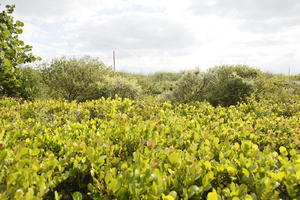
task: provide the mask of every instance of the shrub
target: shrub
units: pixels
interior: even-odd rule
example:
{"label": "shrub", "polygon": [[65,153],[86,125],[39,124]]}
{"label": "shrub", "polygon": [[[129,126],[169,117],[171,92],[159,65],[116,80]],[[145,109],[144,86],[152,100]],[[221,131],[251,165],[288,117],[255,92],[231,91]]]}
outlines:
{"label": "shrub", "polygon": [[238,66],[226,66],[216,67],[212,69],[207,72],[211,78],[209,79],[209,83],[207,87],[207,92],[206,96],[208,101],[214,106],[218,105],[227,106],[234,105],[238,103],[246,100],[246,98],[251,96],[255,90],[256,85],[255,84],[255,80],[259,75],[261,71],[245,66],[236,65]]}
{"label": "shrub", "polygon": [[141,93],[141,88],[137,83],[136,81],[132,80],[119,76],[114,76],[110,77],[108,76],[101,82],[97,82],[97,88],[98,94],[95,94],[101,97],[109,98],[114,98],[116,95],[121,98],[127,98],[134,99],[138,98]]}
{"label": "shrub", "polygon": [[49,90],[48,86],[43,83],[43,80],[39,71],[31,67],[27,66],[25,67],[20,67],[20,76],[22,80],[26,83],[26,87],[25,88],[28,94],[28,98],[33,99],[40,98],[44,98],[49,97]]}
{"label": "shrub", "polygon": [[185,103],[193,101],[201,101],[205,99],[205,91],[207,82],[206,81],[206,74],[198,71],[186,71],[177,83],[175,88],[172,94],[171,100],[180,102]]}
{"label": "shrub", "polygon": [[174,101],[184,102],[199,101],[208,100],[213,106],[220,105],[225,106],[234,105],[241,101],[245,101],[248,96],[249,98],[255,90],[255,82],[256,78],[260,76],[261,72],[256,69],[241,65],[235,66],[223,66],[215,67],[205,72],[192,71],[186,72],[183,76],[178,82],[177,86],[174,91],[172,97]]}
{"label": "shrub", "polygon": [[52,90],[51,95],[54,97],[64,98],[68,100],[78,100],[83,101],[87,99],[92,99],[97,98],[94,96],[97,89],[97,82],[102,81],[107,74],[110,73],[110,69],[97,59],[94,59],[90,57],[84,57],[79,59],[62,57],[57,59],[52,60],[50,64],[46,63],[40,66],[39,70],[43,79],[44,83]]}
{"label": "shrub", "polygon": [[229,107],[214,107],[206,103],[200,102],[174,105],[164,102],[122,99],[103,99],[79,103],[54,100],[42,100],[31,102],[12,99],[0,99],[0,200],[17,199],[33,200],[44,199],[117,199],[125,200],[152,199],[172,200],[185,199],[300,199],[300,156],[299,152],[300,138],[300,98],[298,97],[287,103],[278,103],[274,101],[249,102]]}

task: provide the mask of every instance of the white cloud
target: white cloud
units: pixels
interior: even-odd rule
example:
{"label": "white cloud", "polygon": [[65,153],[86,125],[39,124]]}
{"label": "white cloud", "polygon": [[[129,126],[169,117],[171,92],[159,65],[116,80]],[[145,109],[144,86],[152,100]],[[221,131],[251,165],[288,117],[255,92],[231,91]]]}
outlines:
{"label": "white cloud", "polygon": [[204,2],[195,0],[189,0],[192,1],[190,9],[196,13],[201,15],[202,13],[207,14],[214,14],[226,16],[239,17],[251,19],[264,19],[284,17],[299,16],[300,2],[297,0],[284,0],[286,1],[278,0],[245,0],[241,1],[231,0],[209,0]]}
{"label": "white cloud", "polygon": [[112,49],[116,50],[117,56],[117,67],[121,70],[139,72],[168,71],[177,71],[198,66],[203,69],[222,64],[246,64],[275,72],[287,72],[288,66],[292,67],[294,73],[300,73],[300,0],[245,0],[241,1],[231,0],[209,0],[205,1],[191,0],[182,1],[178,0],[84,0],[1,0],[5,3],[11,2],[16,4],[15,16],[25,22],[24,34],[22,38],[33,46],[36,54],[46,58],[56,57],[60,55],[86,55],[99,56],[106,64],[110,65]]}
{"label": "white cloud", "polygon": [[129,14],[124,14],[112,16],[100,16],[77,24],[73,24],[67,28],[68,33],[65,37],[65,40],[69,42],[72,47],[78,49],[96,51],[103,51],[115,49],[128,50],[154,50],[158,51],[165,50],[175,51],[183,49],[191,45],[193,41],[193,35],[189,33],[184,24],[178,23],[169,18],[162,15],[161,16],[146,14],[133,13]]}
{"label": "white cloud", "polygon": [[23,27],[23,33],[24,34],[20,35],[21,39],[28,41],[33,41],[37,39],[46,39],[49,35],[49,33],[38,26],[33,24],[29,22],[26,22],[26,26]]}

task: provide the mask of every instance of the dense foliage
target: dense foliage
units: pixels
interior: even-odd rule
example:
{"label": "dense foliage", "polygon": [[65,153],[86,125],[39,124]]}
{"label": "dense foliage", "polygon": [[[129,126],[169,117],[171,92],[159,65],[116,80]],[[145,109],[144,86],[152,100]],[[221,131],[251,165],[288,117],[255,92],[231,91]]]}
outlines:
{"label": "dense foliage", "polygon": [[173,101],[186,102],[197,101],[201,101],[205,100],[209,102],[213,105],[218,105],[227,106],[234,105],[240,102],[244,101],[253,94],[254,94],[256,89],[260,86],[257,81],[259,76],[262,76],[262,71],[242,65],[237,65],[235,66],[219,66],[209,69],[207,72],[191,71],[186,72],[178,82],[177,86],[173,93]]}
{"label": "dense foliage", "polygon": [[26,63],[35,61],[37,58],[32,55],[31,52],[32,47],[28,45],[25,45],[23,41],[19,39],[19,36],[22,32],[23,22],[19,21],[14,21],[12,14],[14,10],[15,6],[6,5],[6,10],[0,11],[0,96],[21,97],[26,98],[30,97],[31,93],[25,89],[27,89],[26,80],[23,80],[21,76],[17,67],[18,65]]}
{"label": "dense foliage", "polygon": [[53,60],[49,63],[44,63],[40,66],[39,71],[44,82],[44,83],[49,89],[51,96],[57,98],[64,98],[68,100],[78,100],[80,101],[89,99],[93,99],[97,90],[97,82],[103,80],[105,75],[110,71],[100,60],[88,57],[84,57],[80,59],[71,58],[67,58],[63,57],[63,58]]}
{"label": "dense foliage", "polygon": [[286,104],[273,101],[250,102],[228,107],[214,107],[207,103],[173,104],[138,100],[134,101],[127,99],[103,99],[81,103],[51,100],[41,100],[33,102],[5,98],[0,101],[0,199],[77,199],[163,199],[167,200],[182,199],[207,199],[211,200],[224,199],[297,199],[300,195],[300,157],[299,152],[300,140],[300,97],[286,99]]}
{"label": "dense foliage", "polygon": [[15,6],[8,6],[0,14],[0,200],[17,199],[33,200],[38,199],[108,199],[159,199],[168,200],[191,199],[206,199],[210,200],[231,199],[261,200],[276,199],[298,199],[300,195],[300,75],[290,76],[267,73],[243,65],[227,66],[216,66],[204,72],[198,71],[189,71],[176,73],[162,72],[148,75],[114,72],[98,59],[87,57],[77,59],[64,57],[40,64],[36,68],[20,65],[37,60],[31,53],[31,47],[17,38],[22,32],[23,22],[13,20],[12,15]]}
{"label": "dense foliage", "polygon": [[111,97],[112,99],[116,96],[123,98],[127,98],[134,99],[138,98],[141,92],[141,88],[136,81],[127,79],[121,76],[117,76],[116,75],[109,77],[110,76],[105,77],[105,78],[102,82],[98,82],[98,88],[97,86],[98,91],[98,95],[94,97],[96,98],[94,99],[98,99],[102,97],[107,98]]}
{"label": "dense foliage", "polygon": [[258,100],[267,99],[280,99],[283,101],[291,95],[300,93],[300,85],[297,76],[290,76],[265,73],[257,69],[242,65],[231,65],[217,66],[203,72],[198,70],[174,73],[164,72],[155,73],[150,75],[135,74],[122,72],[113,72],[110,67],[106,67],[99,59],[88,57],[78,58],[80,59],[63,57],[41,64],[37,68],[27,67],[21,68],[21,78],[27,81],[27,91],[31,91],[31,99],[42,99],[46,98],[82,101],[104,98],[114,98],[116,95],[122,98],[139,99],[152,98],[161,101],[168,101],[186,103],[197,101],[206,101],[215,106],[219,105],[224,106],[236,105],[240,102],[246,102],[252,98]]}

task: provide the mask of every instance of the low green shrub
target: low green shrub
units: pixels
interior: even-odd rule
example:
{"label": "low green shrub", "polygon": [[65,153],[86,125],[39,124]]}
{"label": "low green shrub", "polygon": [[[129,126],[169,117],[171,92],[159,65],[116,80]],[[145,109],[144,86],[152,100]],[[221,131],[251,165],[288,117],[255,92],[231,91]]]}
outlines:
{"label": "low green shrub", "polygon": [[273,101],[249,102],[227,107],[214,107],[204,102],[197,102],[173,105],[169,103],[161,103],[153,101],[133,100],[117,98],[88,101],[82,103],[52,100],[40,100],[33,102],[4,98],[0,100],[0,199],[79,199],[163,199],[168,200],[185,199],[297,199],[300,195],[300,157],[299,152],[300,97],[292,98],[285,103]]}

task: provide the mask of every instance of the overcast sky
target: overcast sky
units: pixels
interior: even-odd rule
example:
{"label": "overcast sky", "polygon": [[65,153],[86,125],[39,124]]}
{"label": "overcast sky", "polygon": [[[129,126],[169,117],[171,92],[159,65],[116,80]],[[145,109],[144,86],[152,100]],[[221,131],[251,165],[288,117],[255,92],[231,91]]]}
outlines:
{"label": "overcast sky", "polygon": [[25,23],[24,32],[21,37],[25,42],[33,46],[34,53],[45,60],[65,55],[70,56],[78,56],[89,55],[99,57],[107,66],[112,65],[112,50],[116,51],[117,62],[116,64],[117,70],[144,73],[149,73],[159,71],[177,71],[196,68],[203,70],[216,65],[231,64],[244,64],[270,72],[281,73],[288,73],[289,67],[292,74],[300,73],[300,0],[149,0],[0,0],[2,11],[4,4],[16,4],[14,16]]}

